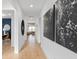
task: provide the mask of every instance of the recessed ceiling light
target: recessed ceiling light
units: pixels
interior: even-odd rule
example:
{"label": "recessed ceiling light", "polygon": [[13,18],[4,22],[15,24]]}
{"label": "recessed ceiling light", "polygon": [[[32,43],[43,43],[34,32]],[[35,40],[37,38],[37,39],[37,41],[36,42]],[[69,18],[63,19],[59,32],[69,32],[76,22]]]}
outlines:
{"label": "recessed ceiling light", "polygon": [[30,16],[31,21],[33,18],[33,16]]}
{"label": "recessed ceiling light", "polygon": [[34,5],[31,4],[30,7],[32,8]]}

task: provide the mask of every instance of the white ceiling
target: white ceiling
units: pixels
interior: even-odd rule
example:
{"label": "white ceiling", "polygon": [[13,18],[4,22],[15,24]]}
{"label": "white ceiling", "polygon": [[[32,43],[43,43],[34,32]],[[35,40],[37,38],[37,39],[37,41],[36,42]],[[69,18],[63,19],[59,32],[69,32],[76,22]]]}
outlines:
{"label": "white ceiling", "polygon": [[[41,10],[44,8],[45,4],[49,1],[47,0],[17,0],[18,4],[20,5],[22,10],[26,16],[39,16],[41,12]],[[34,6],[32,9],[30,6],[32,3]]]}

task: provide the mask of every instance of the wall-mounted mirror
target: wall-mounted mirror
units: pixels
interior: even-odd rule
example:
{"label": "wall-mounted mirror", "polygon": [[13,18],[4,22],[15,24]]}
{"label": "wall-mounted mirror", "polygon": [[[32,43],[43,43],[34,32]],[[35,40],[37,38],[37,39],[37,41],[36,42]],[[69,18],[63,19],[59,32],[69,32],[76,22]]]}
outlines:
{"label": "wall-mounted mirror", "polygon": [[25,30],[24,20],[22,20],[21,25],[21,32],[23,36],[24,34],[24,28]]}

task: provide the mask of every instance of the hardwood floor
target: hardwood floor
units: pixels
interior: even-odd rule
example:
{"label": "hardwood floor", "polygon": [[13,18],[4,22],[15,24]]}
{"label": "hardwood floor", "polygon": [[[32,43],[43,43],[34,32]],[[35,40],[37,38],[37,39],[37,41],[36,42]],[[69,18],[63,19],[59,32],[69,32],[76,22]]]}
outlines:
{"label": "hardwood floor", "polygon": [[9,57],[11,56],[11,52],[12,48],[11,50],[11,45],[10,41],[5,41],[4,39],[2,47],[2,58],[5,59],[11,59]]}
{"label": "hardwood floor", "polygon": [[3,52],[2,56],[3,54],[3,59],[47,59],[43,51],[42,50],[42,49],[39,44],[35,43],[31,43],[28,41],[26,42],[25,42],[24,46],[21,50],[20,53],[16,54],[14,54],[13,49],[12,50],[10,44],[5,45],[7,46],[3,45]]}

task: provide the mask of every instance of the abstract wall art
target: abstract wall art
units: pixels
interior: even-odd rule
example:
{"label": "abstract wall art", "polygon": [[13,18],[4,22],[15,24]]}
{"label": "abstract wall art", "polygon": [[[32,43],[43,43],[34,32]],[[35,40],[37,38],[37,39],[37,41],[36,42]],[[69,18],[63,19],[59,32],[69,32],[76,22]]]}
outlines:
{"label": "abstract wall art", "polygon": [[60,45],[61,45],[66,48],[67,48],[72,51],[76,53],[77,53],[77,0],[57,0],[53,6],[54,7],[50,9],[44,16],[44,36],[48,38],[53,41],[54,41]]}
{"label": "abstract wall art", "polygon": [[55,22],[54,24],[55,17],[54,13],[55,14],[54,10],[55,12],[55,7],[54,9],[55,6],[49,10],[48,11],[44,16],[44,36],[48,38],[53,41],[54,41],[54,34],[55,30],[54,32],[55,28],[54,29],[55,26]]}
{"label": "abstract wall art", "polygon": [[65,47],[75,52],[77,52],[77,0],[58,0],[55,5],[56,11],[55,9],[56,17],[55,15],[56,19],[56,42]]}

